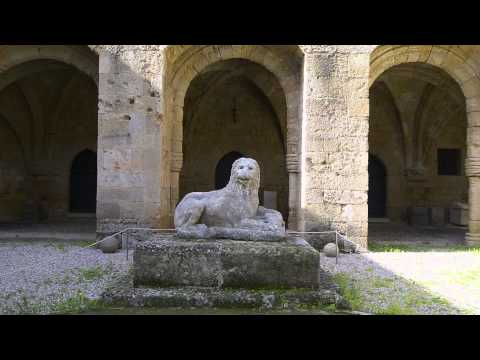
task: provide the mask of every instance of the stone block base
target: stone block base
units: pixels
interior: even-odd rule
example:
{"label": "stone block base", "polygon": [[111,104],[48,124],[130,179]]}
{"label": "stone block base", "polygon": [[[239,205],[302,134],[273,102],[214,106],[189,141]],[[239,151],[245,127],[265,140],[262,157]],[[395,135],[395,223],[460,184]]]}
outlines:
{"label": "stone block base", "polygon": [[328,273],[320,267],[320,254],[303,239],[293,237],[281,242],[251,242],[232,240],[198,240],[180,239],[173,235],[159,235],[150,240],[139,243],[136,247],[134,254],[134,287],[166,287],[189,286],[221,288],[266,289],[281,289],[296,288],[317,289],[331,286],[331,281]]}
{"label": "stone block base", "polygon": [[343,299],[334,289],[316,290],[259,290],[231,289],[225,290],[210,288],[187,287],[179,288],[132,288],[120,290],[116,289],[102,295],[102,302],[107,305],[114,306],[137,307],[172,308],[233,308],[268,309],[284,309],[295,308],[299,306],[311,306],[318,307],[334,305],[339,309],[345,309]]}

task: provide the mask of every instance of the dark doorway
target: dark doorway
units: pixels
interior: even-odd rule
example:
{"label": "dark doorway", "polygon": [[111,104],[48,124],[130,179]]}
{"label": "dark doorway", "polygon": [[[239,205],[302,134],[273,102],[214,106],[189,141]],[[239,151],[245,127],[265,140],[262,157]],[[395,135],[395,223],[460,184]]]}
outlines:
{"label": "dark doorway", "polygon": [[95,152],[88,150],[84,150],[76,156],[72,164],[70,178],[70,212],[91,213],[96,213],[96,199],[97,177],[97,157]]}
{"label": "dark doorway", "polygon": [[238,159],[244,157],[244,155],[238,152],[234,151],[225,155],[218,163],[216,167],[215,174],[215,189],[222,189],[227,185],[230,178],[231,170],[233,163]]}
{"label": "dark doorway", "polygon": [[368,214],[369,218],[382,218],[386,217],[386,175],[387,177],[386,169],[382,161],[373,155],[369,155],[369,163],[368,167],[369,177],[368,206]]}

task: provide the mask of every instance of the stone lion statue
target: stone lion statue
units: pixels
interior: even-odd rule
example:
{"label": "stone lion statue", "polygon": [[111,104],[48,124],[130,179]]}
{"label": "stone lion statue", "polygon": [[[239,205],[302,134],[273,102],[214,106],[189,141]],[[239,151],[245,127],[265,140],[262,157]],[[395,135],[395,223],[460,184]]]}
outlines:
{"label": "stone lion statue", "polygon": [[224,189],[207,192],[196,192],[187,194],[178,205],[175,211],[174,221],[178,236],[182,238],[225,238],[239,240],[262,241],[278,241],[286,238],[285,225],[281,213],[272,209],[267,209],[259,205],[258,193],[260,182],[260,169],[256,160],[248,158],[240,158],[233,163],[229,182]]}

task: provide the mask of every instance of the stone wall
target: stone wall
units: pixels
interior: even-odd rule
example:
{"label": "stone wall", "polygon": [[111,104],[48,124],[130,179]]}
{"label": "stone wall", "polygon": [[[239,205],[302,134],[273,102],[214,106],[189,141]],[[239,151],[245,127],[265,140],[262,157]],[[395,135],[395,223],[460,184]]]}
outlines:
{"label": "stone wall", "polygon": [[[112,230],[114,223],[123,223],[123,227],[133,222],[153,226],[170,226],[172,212],[179,197],[178,183],[184,163],[182,126],[185,96],[191,82],[205,67],[216,62],[233,58],[250,60],[263,66],[277,78],[285,95],[287,107],[286,130],[286,164],[289,175],[289,222],[292,228],[307,230],[337,229],[346,233],[360,244],[365,245],[367,233],[368,87],[369,56],[372,46],[298,46],[280,46],[191,46],[102,46],[94,48],[100,53],[99,166],[99,197],[98,202],[99,230],[104,225]],[[298,52],[302,54],[299,62]]]}
{"label": "stone wall", "polygon": [[[285,45],[174,45],[4,46],[0,47],[0,199],[0,218],[6,222],[35,217],[40,200],[47,196],[49,218],[64,218],[68,211],[68,171],[74,156],[84,149],[98,150],[97,231],[107,233],[132,225],[171,228],[173,211],[179,198],[180,174],[183,168],[188,172],[188,150],[184,150],[184,126],[185,96],[194,79],[207,68],[234,59],[248,61],[266,70],[251,73],[249,78],[267,99],[275,116],[264,115],[265,106],[255,105],[247,117],[277,118],[281,136],[269,137],[270,145],[254,151],[266,167],[278,162],[279,175],[268,169],[265,178],[273,187],[288,188],[288,207],[285,192],[281,195],[283,212],[288,214],[289,228],[303,230],[341,230],[362,246],[366,245],[367,230],[368,153],[370,148],[392,167],[389,211],[393,218],[402,218],[406,206],[413,204],[441,206],[458,199],[465,199],[468,187],[470,208],[469,240],[480,240],[480,178],[478,134],[480,127],[480,47],[449,45],[387,46]],[[424,86],[411,87],[389,78],[388,71],[401,64],[427,64],[445,72],[451,79],[446,82],[435,80],[428,93],[416,91]],[[459,147],[466,154],[465,177],[439,177],[435,175],[436,148]],[[205,99],[200,118],[216,105],[214,98],[221,99],[221,93]],[[272,129],[251,124],[258,137]],[[432,83],[425,67],[416,80]],[[249,76],[239,68],[232,71],[232,78]],[[372,91],[372,117],[369,122],[369,87]],[[212,171],[208,171],[210,178],[202,180],[204,188],[211,186]],[[377,88],[379,78],[389,90]],[[402,121],[382,121],[400,115]],[[207,138],[212,132],[206,127],[201,129]],[[98,112],[94,109],[98,84]],[[239,86],[237,94],[249,92]],[[402,192],[411,193],[411,198],[401,196]],[[218,117],[225,116],[220,105]],[[225,143],[221,151],[230,151]],[[372,136],[369,143],[369,123]],[[422,106],[411,104],[424,101]]]}

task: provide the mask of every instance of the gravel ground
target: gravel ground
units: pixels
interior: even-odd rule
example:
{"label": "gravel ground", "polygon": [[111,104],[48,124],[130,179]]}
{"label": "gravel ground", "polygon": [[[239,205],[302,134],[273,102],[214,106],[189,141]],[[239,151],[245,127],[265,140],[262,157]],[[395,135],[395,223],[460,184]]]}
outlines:
{"label": "gravel ground", "polygon": [[[462,314],[467,313],[480,314],[480,252],[450,252],[436,251],[425,252],[374,252],[363,254],[342,254],[336,266],[335,259],[322,256],[322,264],[335,274],[338,280],[345,280],[360,300],[354,304],[356,310],[372,313]],[[0,245],[0,314],[52,313],[65,311],[69,306],[78,308],[85,299],[96,300],[106,288],[128,272],[132,259],[131,255],[128,262],[123,251],[113,254],[104,254],[98,249],[81,249],[87,243],[36,240],[32,241],[10,241],[1,240]]]}
{"label": "gravel ground", "polygon": [[35,313],[42,314],[63,311],[70,306],[81,306],[83,302],[97,299],[108,284],[119,275],[128,271],[132,256],[127,263],[124,252],[118,252],[114,254],[104,254],[98,249],[81,249],[87,244],[78,244],[65,242],[36,240],[27,242],[11,241],[0,241],[0,314],[16,314]]}
{"label": "gravel ground", "polygon": [[362,254],[341,254],[337,265],[335,259],[322,256],[322,264],[339,277],[346,279],[350,288],[354,288],[361,299],[357,305],[357,310],[373,313],[447,314],[480,314],[480,253],[456,251],[452,252],[433,251],[429,252],[373,252]]}

